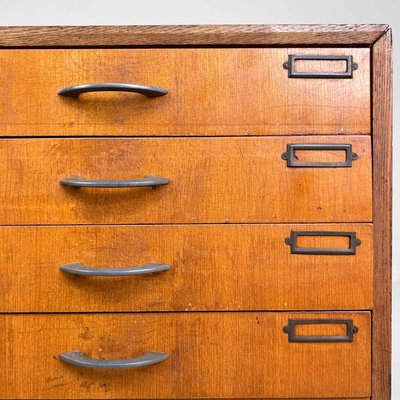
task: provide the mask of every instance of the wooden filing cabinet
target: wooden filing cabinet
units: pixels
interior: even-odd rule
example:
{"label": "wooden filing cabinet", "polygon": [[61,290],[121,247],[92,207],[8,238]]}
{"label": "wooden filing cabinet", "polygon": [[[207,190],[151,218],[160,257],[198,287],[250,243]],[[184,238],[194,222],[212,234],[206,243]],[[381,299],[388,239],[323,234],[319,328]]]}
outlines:
{"label": "wooden filing cabinet", "polygon": [[391,30],[382,25],[265,26],[0,27],[0,182],[0,354],[0,399],[314,399],[390,400],[391,201]]}

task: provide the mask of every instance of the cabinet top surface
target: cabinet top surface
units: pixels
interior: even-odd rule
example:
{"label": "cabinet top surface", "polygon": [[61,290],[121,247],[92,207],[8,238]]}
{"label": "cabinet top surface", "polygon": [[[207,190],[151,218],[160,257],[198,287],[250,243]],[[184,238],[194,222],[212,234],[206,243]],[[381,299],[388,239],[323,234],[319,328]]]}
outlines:
{"label": "cabinet top surface", "polygon": [[151,47],[174,46],[202,47],[213,46],[294,46],[298,45],[317,46],[343,45],[354,46],[371,46],[389,29],[388,25],[381,24],[331,25],[319,25],[166,25],[102,26],[6,26],[0,27],[0,48],[13,48],[22,47],[26,48],[67,47]]}

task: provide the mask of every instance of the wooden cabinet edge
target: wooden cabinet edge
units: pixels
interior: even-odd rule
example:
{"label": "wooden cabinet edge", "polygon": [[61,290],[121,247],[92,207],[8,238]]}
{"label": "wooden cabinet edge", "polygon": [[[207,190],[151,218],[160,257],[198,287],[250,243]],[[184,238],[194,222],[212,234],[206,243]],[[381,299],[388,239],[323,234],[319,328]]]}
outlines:
{"label": "wooden cabinet edge", "polygon": [[0,27],[0,48],[21,47],[29,48],[50,47],[144,47],[171,46],[195,46],[199,47],[216,46],[245,46],[252,47],[263,46],[326,45],[350,45],[367,47],[373,45],[388,29],[388,25],[382,24],[308,24],[288,24],[284,25],[181,25],[159,26],[17,26],[8,26]]}
{"label": "wooden cabinet edge", "polygon": [[372,400],[390,400],[391,394],[391,276],[392,192],[392,37],[390,29],[372,46],[372,104],[373,116],[372,120],[373,160],[373,211],[374,233],[374,308],[372,320]]}

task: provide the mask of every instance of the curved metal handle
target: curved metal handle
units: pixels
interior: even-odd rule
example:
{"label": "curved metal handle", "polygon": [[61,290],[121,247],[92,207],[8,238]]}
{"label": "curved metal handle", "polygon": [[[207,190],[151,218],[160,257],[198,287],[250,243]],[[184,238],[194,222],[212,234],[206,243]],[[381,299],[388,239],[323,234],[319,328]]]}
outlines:
{"label": "curved metal handle", "polygon": [[67,97],[78,98],[81,94],[89,92],[103,92],[107,91],[132,92],[141,94],[149,98],[161,96],[165,95],[169,92],[163,88],[143,85],[137,84],[113,83],[94,83],[90,84],[75,85],[64,88],[58,91],[58,95]]}
{"label": "curved metal handle", "polygon": [[65,186],[80,187],[103,188],[120,188],[143,187],[153,187],[160,186],[168,184],[171,181],[167,178],[152,176],[147,176],[143,178],[127,180],[94,180],[86,179],[78,176],[74,176],[76,177],[67,178],[60,180],[60,184]]}
{"label": "curved metal handle", "polygon": [[156,262],[152,262],[142,265],[132,267],[120,268],[104,268],[88,267],[78,262],[64,265],[59,269],[67,273],[76,275],[93,276],[123,276],[144,275],[162,272],[170,270],[171,266],[166,264]]}
{"label": "curved metal handle", "polygon": [[149,352],[141,356],[133,358],[109,360],[89,358],[79,351],[70,351],[68,352],[61,353],[59,357],[61,361],[77,366],[89,368],[112,369],[137,368],[160,363],[166,360],[170,357],[167,353],[159,352]]}

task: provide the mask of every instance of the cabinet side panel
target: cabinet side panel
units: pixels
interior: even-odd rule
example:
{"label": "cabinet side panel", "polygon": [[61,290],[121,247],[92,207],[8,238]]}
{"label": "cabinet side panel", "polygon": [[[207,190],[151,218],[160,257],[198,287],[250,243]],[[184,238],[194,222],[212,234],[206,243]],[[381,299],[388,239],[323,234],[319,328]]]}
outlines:
{"label": "cabinet side panel", "polygon": [[373,118],[372,122],[373,142],[373,211],[374,233],[374,309],[372,322],[373,326],[373,369],[372,392],[374,400],[389,400],[391,389],[391,240],[392,196],[392,80],[391,31],[389,30],[372,48],[373,67],[372,71],[373,83]]}

